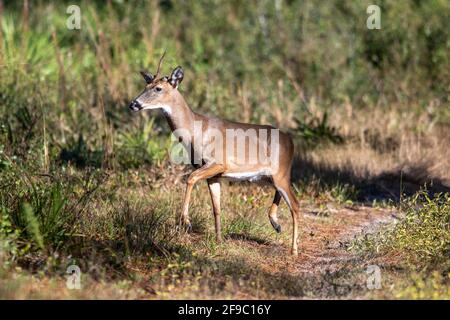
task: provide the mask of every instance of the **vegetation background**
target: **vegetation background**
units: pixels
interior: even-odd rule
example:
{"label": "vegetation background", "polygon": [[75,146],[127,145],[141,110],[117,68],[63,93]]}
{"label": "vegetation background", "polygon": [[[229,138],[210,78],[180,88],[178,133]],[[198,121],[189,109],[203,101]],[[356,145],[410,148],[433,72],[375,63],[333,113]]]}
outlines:
{"label": "vegetation background", "polygon": [[[81,30],[67,29],[68,7],[73,1],[0,1],[0,298],[353,298],[449,298],[450,90],[450,2],[444,0],[376,1],[381,9],[381,30],[368,30],[366,8],[375,1],[222,1],[76,1],[81,10]],[[273,124],[294,135],[298,154],[292,178],[306,218],[297,261],[287,255],[289,243],[289,214],[284,206],[281,213],[285,233],[276,236],[265,215],[272,196],[270,189],[246,184],[225,184],[223,224],[227,240],[222,244],[215,243],[208,196],[204,185],[197,186],[191,208],[195,233],[187,235],[174,231],[175,215],[179,212],[184,178],[189,169],[172,165],[168,159],[169,130],[159,113],[129,114],[128,103],[144,87],[138,71],[145,68],[153,72],[163,51],[167,51],[163,72],[182,64],[186,74],[180,89],[194,111],[239,121]],[[365,286],[365,270],[368,264],[378,264],[383,270],[383,289],[372,291]],[[66,267],[73,264],[79,265],[83,273],[83,290],[66,289]]]}

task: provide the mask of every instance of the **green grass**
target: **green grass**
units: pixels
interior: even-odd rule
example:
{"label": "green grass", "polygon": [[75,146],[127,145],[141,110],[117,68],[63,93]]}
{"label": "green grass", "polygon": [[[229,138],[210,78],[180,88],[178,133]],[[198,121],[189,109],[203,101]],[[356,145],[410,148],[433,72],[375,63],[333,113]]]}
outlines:
{"label": "green grass", "polygon": [[[176,218],[180,211],[185,170],[168,161],[169,130],[164,118],[155,113],[132,115],[126,106],[145,86],[138,71],[145,68],[154,73],[159,56],[167,50],[163,73],[178,65],[183,65],[186,75],[179,89],[195,111],[239,121],[274,124],[291,133],[300,153],[319,152],[328,148],[368,144],[392,146],[390,155],[399,163],[403,160],[395,148],[402,145],[405,122],[410,133],[420,138],[432,133],[433,128],[449,128],[448,70],[448,1],[411,2],[382,1],[382,31],[366,30],[366,8],[370,1],[353,2],[289,1],[236,2],[222,1],[134,1],[81,2],[82,30],[67,30],[66,25],[68,2],[30,1],[30,12],[24,12],[22,2],[5,1],[0,17],[0,264],[0,283],[11,284],[12,289],[0,289],[0,296],[14,296],[14,292],[24,292],[24,297],[34,297],[36,290],[27,288],[27,277],[50,278],[52,285],[64,277],[67,265],[74,262],[81,266],[91,286],[101,283],[105,292],[93,290],[99,296],[122,297],[121,287],[133,297],[148,294],[158,297],[268,297],[303,297],[315,279],[300,280],[285,270],[273,274],[265,268],[273,255],[276,262],[287,260],[283,252],[289,245],[290,213],[282,206],[279,213],[284,233],[278,236],[268,223],[267,214],[274,190],[225,184],[222,221],[225,243],[216,244],[209,195],[204,184],[195,189],[190,211],[194,234],[190,235],[176,231]],[[440,285],[446,281],[442,271],[448,257],[448,195],[443,194],[434,199],[421,193],[404,201],[401,207],[406,217],[395,228],[376,235],[358,245],[369,253],[397,251],[425,266],[438,265]],[[333,213],[323,209],[331,201],[339,208],[356,204],[362,193],[360,177],[351,175],[350,154],[337,169],[318,166],[311,162],[297,164],[295,184],[299,197],[323,211],[323,224],[333,219]],[[385,126],[375,126],[373,137],[366,142],[367,124],[386,121]],[[421,292],[404,290],[399,297],[421,297]],[[388,120],[373,115],[392,112],[393,116]],[[389,203],[392,208],[398,208],[386,199],[375,199],[374,203]],[[62,290],[57,292],[66,298],[71,296]],[[421,287],[435,286],[426,281]]]}
{"label": "green grass", "polygon": [[166,141],[161,141],[162,139],[158,137],[157,127],[154,123],[154,118],[151,119],[141,127],[134,129],[130,132],[120,132],[117,137],[117,160],[120,165],[125,168],[136,168],[143,164],[156,165],[161,165],[163,161],[167,159],[167,151],[169,147],[169,137],[167,137]]}
{"label": "green grass", "polygon": [[449,273],[442,275],[440,272],[436,271],[426,275],[418,273],[414,273],[411,277],[398,287],[394,293],[394,297],[398,299],[402,299],[415,300],[422,299],[449,300],[450,298],[450,289],[448,284],[450,280],[450,275]]}
{"label": "green grass", "polygon": [[224,233],[226,237],[241,239],[246,239],[260,243],[267,243],[269,242],[274,231],[270,229],[267,223],[262,224],[258,222],[255,222],[255,220],[241,215],[237,215],[228,221],[227,222]]}
{"label": "green grass", "polygon": [[426,191],[422,191],[411,197],[404,199],[401,204],[401,209],[404,213],[404,218],[391,229],[370,236],[360,242],[356,242],[356,246],[360,246],[370,252],[402,252],[402,255],[417,266],[421,264],[432,264],[438,262],[443,262],[447,264],[450,262],[450,198],[448,194],[437,194],[433,197],[429,196]]}
{"label": "green grass", "polygon": [[386,269],[384,275],[392,278],[393,297],[397,299],[450,299],[449,287],[450,275],[450,199],[448,194],[437,194],[433,197],[429,196],[424,190],[411,197],[404,198],[401,204],[401,210],[404,214],[403,218],[392,227],[357,240],[351,244],[350,248],[364,253],[369,256],[376,257],[383,263]]}

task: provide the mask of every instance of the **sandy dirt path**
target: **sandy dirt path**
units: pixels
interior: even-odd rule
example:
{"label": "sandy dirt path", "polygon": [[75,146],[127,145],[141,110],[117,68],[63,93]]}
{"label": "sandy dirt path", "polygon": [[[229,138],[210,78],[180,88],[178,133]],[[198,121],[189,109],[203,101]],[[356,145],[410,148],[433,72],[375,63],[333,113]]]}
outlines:
{"label": "sandy dirt path", "polygon": [[[262,291],[269,297],[295,299],[335,299],[362,298],[371,291],[367,286],[368,273],[366,268],[374,262],[369,258],[348,249],[348,245],[352,240],[365,234],[372,233],[395,222],[398,218],[396,212],[391,209],[377,209],[370,207],[358,205],[340,208],[328,208],[326,214],[319,213],[317,209],[302,205],[303,213],[302,234],[299,247],[299,256],[295,258],[289,258],[287,243],[254,244],[259,252],[258,258],[246,257],[250,267],[263,274],[263,279],[267,278],[266,283],[262,283]],[[243,293],[241,298],[261,298]],[[289,220],[285,217],[284,225],[288,227]],[[287,227],[285,231],[290,235],[290,231]]]}

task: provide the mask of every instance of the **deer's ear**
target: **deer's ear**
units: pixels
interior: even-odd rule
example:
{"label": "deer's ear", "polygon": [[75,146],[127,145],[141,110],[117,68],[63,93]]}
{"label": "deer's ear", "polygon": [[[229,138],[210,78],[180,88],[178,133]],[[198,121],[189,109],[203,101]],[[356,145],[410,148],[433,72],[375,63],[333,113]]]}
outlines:
{"label": "deer's ear", "polygon": [[154,79],[154,77],[149,73],[145,71],[140,71],[140,73],[143,77],[147,84],[153,83],[152,82]]}
{"label": "deer's ear", "polygon": [[183,69],[179,66],[178,65],[172,72],[169,79],[169,83],[176,89],[183,79],[184,75]]}

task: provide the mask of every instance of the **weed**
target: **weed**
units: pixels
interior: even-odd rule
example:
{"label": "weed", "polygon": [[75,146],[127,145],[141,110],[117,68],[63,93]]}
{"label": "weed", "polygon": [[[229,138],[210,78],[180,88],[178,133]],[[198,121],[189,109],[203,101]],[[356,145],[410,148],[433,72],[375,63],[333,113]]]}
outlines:
{"label": "weed", "polygon": [[441,261],[448,263],[450,256],[449,246],[450,242],[450,198],[448,194],[437,194],[432,198],[424,190],[411,197],[406,198],[401,202],[401,207],[404,212],[405,217],[392,228],[370,236],[366,236],[365,240],[360,240],[355,243],[356,247],[373,252],[401,252],[404,257],[418,265],[429,265]]}
{"label": "weed", "polygon": [[268,230],[264,226],[253,220],[244,216],[238,215],[230,220],[226,225],[224,233],[226,237],[238,239],[245,239],[261,243],[268,243],[270,238]]}
{"label": "weed", "polygon": [[300,138],[302,142],[309,146],[316,146],[320,142],[329,142],[337,144],[339,143],[343,143],[343,138],[339,134],[337,128],[331,127],[328,121],[328,114],[326,111],[321,118],[322,119],[314,118],[308,123],[303,122],[296,118],[297,126],[295,133]]}
{"label": "weed", "polygon": [[[34,1],[24,16],[21,2],[3,1],[0,18],[0,296],[20,298],[61,297],[81,298],[108,297],[159,297],[287,298],[305,296],[311,282],[320,288],[322,279],[312,279],[295,273],[282,249],[271,252],[266,244],[274,235],[265,213],[274,194],[248,185],[223,185],[223,231],[226,243],[216,244],[208,192],[196,192],[190,210],[194,234],[176,233],[176,218],[182,198],[178,168],[168,163],[167,150],[170,145],[167,124],[154,110],[131,115],[126,105],[145,86],[138,72],[139,68],[153,70],[164,48],[168,53],[163,73],[180,64],[185,70],[185,79],[179,89],[194,111],[240,121],[274,125],[292,133],[300,159],[293,165],[293,182],[312,198],[308,205],[324,213],[323,219],[306,219],[306,223],[337,223],[327,203],[351,204],[361,200],[398,211],[399,179],[410,195],[426,181],[434,181],[428,200],[423,195],[409,205],[405,201],[401,207],[407,217],[394,228],[359,242],[372,255],[378,251],[406,255],[421,266],[436,263],[441,276],[437,281],[439,295],[444,296],[446,259],[448,255],[448,196],[430,197],[433,192],[449,190],[448,97],[448,1],[419,2],[386,2],[383,11],[383,32],[366,31],[366,2],[329,1],[226,2],[134,1],[110,1],[105,5],[81,0],[83,27],[75,32],[64,27],[67,19],[65,3]],[[77,262],[86,277],[86,292],[69,294],[60,278],[71,262]],[[399,293],[399,297],[429,297],[435,282],[417,281],[417,291]],[[315,243],[300,259],[329,244]],[[280,207],[280,222],[289,229],[285,214],[285,204]],[[341,225],[329,234],[339,233]],[[425,285],[427,294],[419,292]]]}
{"label": "weed", "polygon": [[355,200],[357,199],[357,191],[355,187],[351,185],[347,184],[342,184],[338,182],[338,183],[331,187],[331,197],[337,201],[339,203],[343,204],[352,205]]}
{"label": "weed", "polygon": [[450,275],[448,274],[443,275],[436,271],[435,271],[430,274],[425,276],[423,274],[415,273],[407,280],[402,283],[397,283],[394,293],[394,297],[397,299],[403,299],[416,300],[421,299],[450,300],[450,287],[448,283],[450,279]]}
{"label": "weed", "polygon": [[154,122],[155,118],[151,118],[150,121],[144,123],[143,127],[136,128],[131,132],[124,131],[118,134],[118,146],[117,156],[119,164],[126,168],[136,168],[143,164],[153,164],[159,166],[166,157],[167,156],[168,142],[163,140],[161,144]]}

